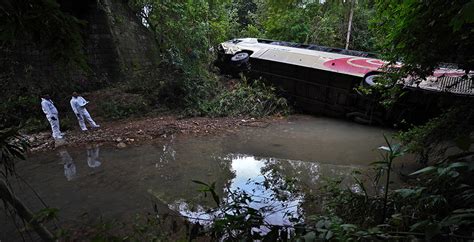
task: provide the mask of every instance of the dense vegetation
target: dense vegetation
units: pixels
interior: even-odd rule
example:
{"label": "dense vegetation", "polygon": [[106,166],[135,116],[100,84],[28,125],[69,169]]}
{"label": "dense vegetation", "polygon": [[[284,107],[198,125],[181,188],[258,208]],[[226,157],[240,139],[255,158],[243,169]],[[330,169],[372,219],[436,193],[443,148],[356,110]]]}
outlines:
{"label": "dense vegetation", "polygon": [[[237,1],[224,0],[216,1],[167,1],[135,0],[128,3],[154,36],[160,53],[159,65],[151,73],[141,74],[126,78],[123,83],[113,83],[124,96],[138,97],[131,105],[120,103],[114,108],[112,100],[100,104],[99,111],[102,117],[122,118],[132,115],[141,115],[158,107],[181,111],[188,115],[246,115],[241,112],[232,110],[216,113],[217,105],[221,102],[215,98],[232,96],[233,91],[215,76],[215,69],[212,65],[215,53],[210,50],[220,42],[236,37],[259,37],[340,47],[344,46],[345,42],[350,4],[346,1],[327,1],[323,4],[313,2]],[[26,123],[28,127],[43,129],[47,127],[38,105],[39,96],[44,93],[49,93],[59,106],[60,110],[67,114],[70,108],[64,104],[72,91],[89,92],[109,86],[111,80],[92,74],[85,60],[81,30],[88,23],[79,20],[70,14],[62,11],[57,1],[43,0],[30,5],[27,1],[9,1],[1,8],[2,30],[1,42],[3,52],[7,54],[2,59],[1,95],[7,101],[0,104],[2,124]],[[349,48],[370,51],[374,50],[373,35],[368,27],[370,15],[373,11],[371,1],[360,1],[355,6],[353,22],[353,32]],[[17,49],[25,48],[30,49],[43,49],[44,55],[50,56],[52,69],[60,69],[59,75],[39,77],[30,75],[28,63],[17,62],[8,55]],[[78,72],[87,76],[87,84],[70,77]],[[286,105],[280,106],[281,100],[268,96],[268,101],[284,110]],[[73,115],[64,115],[66,127],[73,122]],[[274,113],[266,111],[252,116]],[[267,90],[257,90],[253,93],[261,93]],[[260,96],[253,99],[267,98]],[[25,16],[35,16],[33,19]],[[254,87],[261,88],[261,84]]]}
{"label": "dense vegetation", "polygon": [[[162,106],[190,115],[208,115],[212,116],[243,115],[257,116],[285,112],[288,104],[276,95],[273,89],[259,80],[244,81],[235,85],[229,85],[219,79],[212,64],[215,55],[210,49],[221,41],[235,37],[249,36],[341,47],[345,46],[349,14],[353,6],[353,32],[348,48],[378,52],[393,63],[401,60],[406,64],[401,68],[387,74],[386,81],[391,82],[407,75],[425,76],[444,62],[454,62],[468,72],[474,69],[473,2],[468,0],[445,1],[440,0],[430,1],[406,0],[389,1],[377,0],[342,1],[338,0],[318,1],[222,0],[208,1],[134,0],[129,3],[153,34],[159,48],[160,64],[152,75],[137,76],[113,85],[115,89],[107,90],[117,96],[129,95],[134,102],[104,102],[101,107],[104,117],[118,118],[142,114]],[[296,235],[309,239],[340,240],[407,239],[420,238],[444,240],[472,239],[474,220],[474,195],[472,149],[474,127],[473,100],[445,107],[444,114],[422,125],[412,127],[399,135],[402,145],[394,145],[389,142],[382,149],[383,160],[373,163],[378,175],[374,180],[379,183],[383,173],[388,174],[394,161],[406,151],[417,154],[421,162],[430,165],[408,177],[408,187],[396,190],[390,190],[390,176],[382,182],[384,188],[382,193],[358,193],[341,188],[337,182],[328,184],[325,189],[326,213],[308,217],[306,224],[295,224]],[[83,60],[79,30],[83,23],[60,10],[58,4],[52,0],[42,0],[31,4],[24,1],[8,1],[1,6],[2,52],[26,42],[47,49],[63,66],[76,65],[88,72]],[[64,100],[74,88],[81,88],[78,83],[61,82],[57,79],[38,82],[27,75],[17,75],[19,71],[26,71],[13,65],[2,65],[1,102],[0,107],[2,127],[24,122],[38,123],[38,95],[43,92],[57,90],[53,93],[58,100]],[[222,204],[215,195],[217,210],[228,211],[227,216],[217,218],[208,235],[240,238],[258,236],[248,232],[263,224],[260,212],[249,208],[249,198],[244,194],[234,194],[239,198],[228,204]],[[1,147],[2,183],[14,170],[13,157],[20,157],[25,146],[14,146],[19,139],[15,131],[1,132]],[[395,98],[404,94],[399,90],[384,88],[385,98]],[[283,235],[277,226],[266,238],[271,240]],[[104,83],[98,80],[94,85],[82,88],[90,91],[104,87]],[[212,185],[202,184],[205,192],[213,192]]]}

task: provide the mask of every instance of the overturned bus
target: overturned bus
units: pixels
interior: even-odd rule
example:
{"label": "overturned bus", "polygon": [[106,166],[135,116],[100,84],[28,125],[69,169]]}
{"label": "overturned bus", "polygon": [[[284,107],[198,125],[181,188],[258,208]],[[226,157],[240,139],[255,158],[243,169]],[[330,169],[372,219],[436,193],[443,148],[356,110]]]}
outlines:
{"label": "overturned bus", "polygon": [[439,110],[429,107],[442,96],[449,96],[449,99],[472,98],[474,94],[474,88],[471,73],[467,79],[465,74],[462,70],[450,69],[437,69],[433,75],[420,83],[407,80],[399,83],[410,90],[397,105],[388,112],[379,106],[377,102],[373,97],[361,94],[355,89],[360,85],[375,85],[377,79],[386,63],[371,53],[319,46],[252,38],[242,38],[227,41],[218,45],[218,67],[225,71],[245,71],[253,77],[262,77],[274,84],[298,107],[307,112],[324,114],[339,117],[348,117],[361,122],[372,123],[398,122],[402,120],[413,121],[421,117],[430,117]]}

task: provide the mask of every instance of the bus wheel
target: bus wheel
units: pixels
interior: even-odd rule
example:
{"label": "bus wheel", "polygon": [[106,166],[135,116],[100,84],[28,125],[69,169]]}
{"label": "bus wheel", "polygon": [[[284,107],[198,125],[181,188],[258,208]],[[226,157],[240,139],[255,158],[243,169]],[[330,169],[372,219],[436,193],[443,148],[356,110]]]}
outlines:
{"label": "bus wheel", "polygon": [[373,73],[366,75],[363,80],[362,83],[363,86],[374,86],[376,85],[378,80],[377,79],[381,77],[381,75],[377,73]]}
{"label": "bus wheel", "polygon": [[244,63],[248,62],[249,58],[249,54],[245,52],[239,52],[241,53],[236,53],[235,55],[231,57],[231,62],[236,65],[240,65]]}
{"label": "bus wheel", "polygon": [[240,73],[248,71],[250,68],[249,57],[249,53],[243,52],[239,52],[241,53],[237,53],[233,56],[232,56],[230,60],[231,64],[231,68],[233,69],[232,74],[235,77],[239,77],[240,75]]}

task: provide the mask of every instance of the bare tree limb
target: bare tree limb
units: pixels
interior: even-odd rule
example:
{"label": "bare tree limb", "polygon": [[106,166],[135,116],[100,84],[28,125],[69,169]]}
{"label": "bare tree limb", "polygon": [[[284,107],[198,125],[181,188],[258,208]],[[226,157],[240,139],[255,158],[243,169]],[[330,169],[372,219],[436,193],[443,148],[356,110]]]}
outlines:
{"label": "bare tree limb", "polygon": [[41,223],[40,223],[34,219],[34,214],[14,195],[4,180],[2,179],[0,182],[0,199],[5,201],[12,206],[17,213],[19,217],[28,223],[35,231],[40,237],[44,241],[54,241],[54,237],[52,233]]}

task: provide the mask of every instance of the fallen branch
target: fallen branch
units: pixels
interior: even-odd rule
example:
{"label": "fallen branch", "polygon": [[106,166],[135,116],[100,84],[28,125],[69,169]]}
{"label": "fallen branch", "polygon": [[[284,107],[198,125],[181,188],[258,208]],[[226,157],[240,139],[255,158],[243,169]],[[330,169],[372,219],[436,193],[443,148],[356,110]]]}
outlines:
{"label": "fallen branch", "polygon": [[27,222],[35,231],[40,237],[44,241],[54,241],[54,237],[52,233],[41,223],[40,223],[34,219],[34,214],[15,196],[6,183],[3,179],[0,182],[0,199],[6,202],[12,206],[20,218]]}

